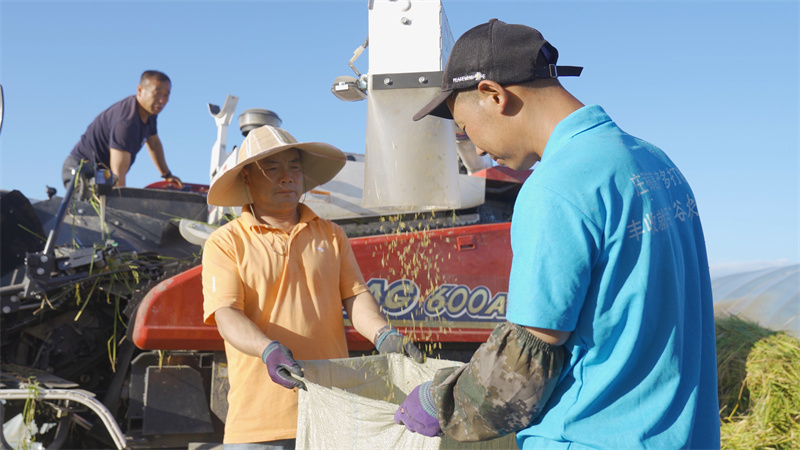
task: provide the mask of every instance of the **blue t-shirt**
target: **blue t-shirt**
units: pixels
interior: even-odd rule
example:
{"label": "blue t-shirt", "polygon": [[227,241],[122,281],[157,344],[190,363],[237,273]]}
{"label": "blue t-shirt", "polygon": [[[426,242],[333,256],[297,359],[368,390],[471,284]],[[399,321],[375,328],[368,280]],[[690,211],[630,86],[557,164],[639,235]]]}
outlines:
{"label": "blue t-shirt", "polygon": [[533,425],[517,434],[520,448],[619,449],[652,448],[720,448],[715,335],[711,289],[704,239],[694,194],[680,171],[660,149],[622,131],[599,106],[586,106],[559,122],[548,142],[539,165],[523,185],[515,205],[511,229],[513,257],[508,296],[508,320],[521,325],[573,332],[565,345],[571,356],[554,393]]}
{"label": "blue t-shirt", "polygon": [[135,94],[114,104],[100,114],[94,119],[71,152],[72,155],[91,161],[97,164],[104,164],[107,168],[110,164],[110,152],[111,148],[131,153],[131,166],[148,137],[157,134],[157,115],[149,115],[147,123],[142,122],[137,110],[137,104]]}

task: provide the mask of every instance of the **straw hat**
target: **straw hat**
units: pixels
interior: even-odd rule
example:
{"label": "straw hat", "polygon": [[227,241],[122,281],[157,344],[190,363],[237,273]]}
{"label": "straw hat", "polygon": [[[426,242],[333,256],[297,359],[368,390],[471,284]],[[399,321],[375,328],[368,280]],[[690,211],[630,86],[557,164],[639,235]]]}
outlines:
{"label": "straw hat", "polygon": [[344,153],[332,145],[316,142],[298,143],[296,139],[283,129],[264,125],[250,131],[239,149],[237,163],[231,168],[223,168],[221,173],[213,180],[207,195],[207,201],[210,205],[223,206],[242,206],[248,204],[251,200],[245,184],[240,174],[243,167],[250,163],[267,157],[288,149],[295,148],[300,150],[304,179],[303,192],[307,192],[317,186],[328,182],[344,167],[346,160]]}

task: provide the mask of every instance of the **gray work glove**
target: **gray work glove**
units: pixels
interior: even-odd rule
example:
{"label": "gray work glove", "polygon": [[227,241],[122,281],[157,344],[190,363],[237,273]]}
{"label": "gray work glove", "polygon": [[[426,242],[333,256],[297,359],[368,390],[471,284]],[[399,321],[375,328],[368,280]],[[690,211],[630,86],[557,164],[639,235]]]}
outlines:
{"label": "gray work glove", "polygon": [[375,345],[380,354],[396,353],[400,353],[410,357],[419,363],[423,363],[425,360],[424,354],[418,349],[410,339],[399,333],[396,329],[389,328],[381,332],[376,340]]}

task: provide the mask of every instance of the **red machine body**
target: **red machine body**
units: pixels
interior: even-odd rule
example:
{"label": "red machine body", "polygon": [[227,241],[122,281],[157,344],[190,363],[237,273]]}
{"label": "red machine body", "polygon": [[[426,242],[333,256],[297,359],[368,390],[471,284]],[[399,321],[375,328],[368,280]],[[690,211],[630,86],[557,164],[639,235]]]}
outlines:
{"label": "red machine body", "polygon": [[[419,342],[483,342],[496,324],[505,319],[507,282],[511,259],[509,232],[510,223],[505,222],[375,236],[351,238],[351,245],[372,294],[381,305],[391,323]],[[139,306],[132,331],[133,341],[139,348],[149,350],[223,350],[223,343],[216,327],[203,324],[202,265],[162,281],[148,293]],[[351,351],[369,350],[373,345],[346,323],[347,340]]]}

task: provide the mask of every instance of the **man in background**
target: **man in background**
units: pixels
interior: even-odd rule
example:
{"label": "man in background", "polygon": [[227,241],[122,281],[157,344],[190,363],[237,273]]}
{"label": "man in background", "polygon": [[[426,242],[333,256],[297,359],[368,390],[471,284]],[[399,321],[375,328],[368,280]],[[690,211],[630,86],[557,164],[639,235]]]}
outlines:
{"label": "man in background", "polygon": [[149,70],[142,73],[135,95],[130,96],[114,104],[100,114],[94,119],[66,159],[62,167],[62,178],[65,186],[69,183],[75,170],[81,166],[81,175],[78,188],[78,198],[88,198],[88,179],[93,178],[95,167],[110,170],[116,178],[115,187],[126,187],[126,176],[143,145],[147,147],[149,155],[162,178],[180,188],[184,187],[180,179],[171,173],[167,165],[162,144],[157,133],[157,115],[166,107],[171,91],[171,82],[168,76],[162,72]]}

